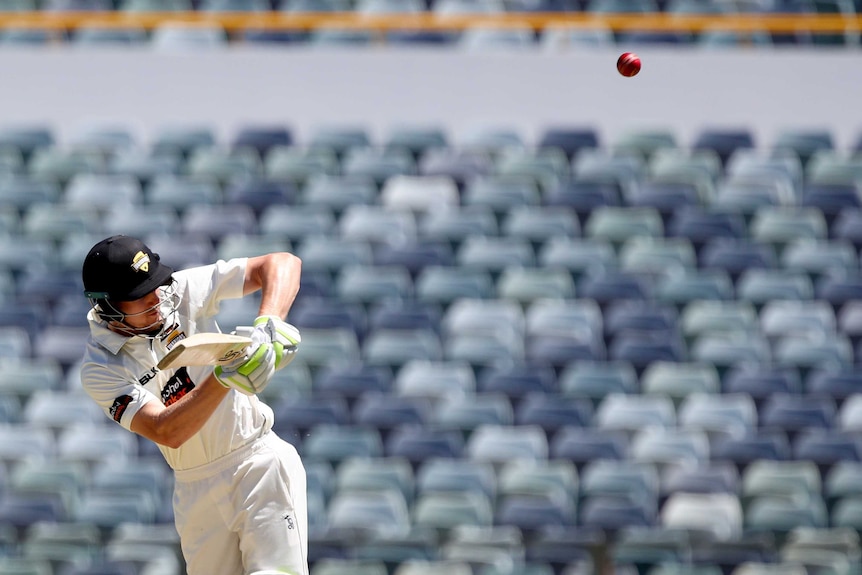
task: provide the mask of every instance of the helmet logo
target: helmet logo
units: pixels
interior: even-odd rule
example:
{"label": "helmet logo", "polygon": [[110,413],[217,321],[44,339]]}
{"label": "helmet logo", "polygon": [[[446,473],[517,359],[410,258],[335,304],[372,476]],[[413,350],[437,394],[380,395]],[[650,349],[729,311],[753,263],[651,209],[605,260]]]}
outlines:
{"label": "helmet logo", "polygon": [[142,271],[146,273],[148,272],[149,265],[150,261],[149,256],[142,251],[138,251],[133,258],[132,267],[136,271]]}

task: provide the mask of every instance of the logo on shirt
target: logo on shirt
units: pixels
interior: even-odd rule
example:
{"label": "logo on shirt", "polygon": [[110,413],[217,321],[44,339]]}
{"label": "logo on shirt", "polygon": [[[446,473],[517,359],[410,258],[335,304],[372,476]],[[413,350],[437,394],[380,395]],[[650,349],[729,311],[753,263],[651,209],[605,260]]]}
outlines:
{"label": "logo on shirt", "polygon": [[115,422],[120,423],[123,415],[128,406],[132,402],[132,397],[128,395],[124,395],[115,399],[114,402],[109,410],[109,414]]}
{"label": "logo on shirt", "polygon": [[161,400],[165,406],[171,405],[183,397],[196,387],[188,373],[186,367],[181,367],[167,382],[161,392]]}

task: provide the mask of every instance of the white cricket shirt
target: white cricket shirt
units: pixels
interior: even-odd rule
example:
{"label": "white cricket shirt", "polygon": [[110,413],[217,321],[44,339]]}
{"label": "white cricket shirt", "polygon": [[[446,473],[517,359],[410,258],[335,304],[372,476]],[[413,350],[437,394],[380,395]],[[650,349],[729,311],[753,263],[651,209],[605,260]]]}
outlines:
{"label": "white cricket shirt", "polygon": [[[88,314],[90,332],[81,369],[81,381],[85,390],[112,420],[129,430],[136,412],[147,402],[158,401],[168,406],[183,396],[210,375],[212,368],[208,366],[186,367],[161,371],[154,366],[181,339],[196,333],[221,331],[215,320],[221,300],[242,297],[247,258],[238,258],[209,265],[178,271],[173,274],[180,296],[179,311],[165,320],[174,328],[165,330],[159,338],[128,337],[109,330],[105,321],[98,318],[92,310]],[[272,409],[254,396],[250,397],[231,389],[201,430],[176,449],[158,445],[172,469],[190,469],[213,461],[261,436],[271,428],[274,419]],[[230,331],[236,326],[224,326]]]}

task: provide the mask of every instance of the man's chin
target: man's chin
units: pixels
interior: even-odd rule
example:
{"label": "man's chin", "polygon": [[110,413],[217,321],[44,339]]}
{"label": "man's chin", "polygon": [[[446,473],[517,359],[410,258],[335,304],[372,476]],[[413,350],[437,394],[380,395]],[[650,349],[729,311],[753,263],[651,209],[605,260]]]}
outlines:
{"label": "man's chin", "polygon": [[164,323],[163,322],[145,331],[141,331],[140,334],[150,337],[154,337],[159,335],[164,327]]}

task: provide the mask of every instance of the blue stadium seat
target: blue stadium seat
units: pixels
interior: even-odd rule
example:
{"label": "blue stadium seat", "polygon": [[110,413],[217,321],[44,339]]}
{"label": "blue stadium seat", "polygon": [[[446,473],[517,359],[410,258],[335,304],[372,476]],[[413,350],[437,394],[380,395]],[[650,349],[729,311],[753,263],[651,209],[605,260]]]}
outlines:
{"label": "blue stadium seat", "polygon": [[342,239],[367,242],[374,244],[384,243],[397,244],[415,240],[417,235],[416,224],[416,217],[410,212],[389,210],[379,205],[356,205],[347,207],[338,221],[337,228]]}
{"label": "blue stadium seat", "polygon": [[[270,150],[277,146],[291,146],[293,143],[293,135],[291,129],[285,126],[271,125],[266,125],[250,126],[240,126],[230,141],[230,146],[235,149],[240,148],[252,148],[262,157],[266,156]],[[209,8],[216,8],[216,6],[210,5]]]}
{"label": "blue stadium seat", "polygon": [[627,272],[619,270],[605,270],[587,274],[578,281],[576,292],[580,298],[592,299],[602,305],[606,305],[622,299],[639,300],[649,299],[652,287],[651,283],[645,276],[631,272]]}
{"label": "blue stadium seat", "polygon": [[710,440],[711,446],[723,437],[732,436],[739,437],[752,434],[757,429],[758,421],[757,407],[753,399],[749,396],[741,393],[733,394],[715,394],[693,393],[684,398],[678,408],[678,416],[679,426],[684,429],[700,430],[706,432]]}
{"label": "blue stadium seat", "polygon": [[774,249],[770,245],[756,243],[743,239],[716,239],[707,243],[703,248],[700,254],[700,266],[704,268],[711,268],[723,270],[733,275],[738,275],[749,269],[770,269],[778,266],[778,257]]}
{"label": "blue stadium seat", "polygon": [[730,332],[738,330],[749,331],[756,331],[758,327],[758,317],[756,308],[749,302],[734,300],[709,299],[701,300],[696,299],[684,306],[680,321],[680,328],[682,335],[688,339],[693,339],[705,334],[713,333]]}
{"label": "blue stadium seat", "polygon": [[628,205],[640,207],[654,208],[664,215],[668,216],[687,207],[695,208],[705,206],[707,202],[704,190],[693,182],[685,181],[667,176],[651,176],[647,180],[632,188],[626,200]]}
{"label": "blue stadium seat", "polygon": [[739,471],[735,465],[729,462],[709,461],[704,466],[692,467],[682,465],[668,467],[660,480],[660,496],[665,498],[674,493],[726,493],[736,495],[739,491],[741,481]]}
{"label": "blue stadium seat", "polygon": [[324,271],[332,273],[338,272],[342,267],[350,265],[370,265],[373,261],[373,253],[371,245],[365,242],[322,236],[316,234],[303,240],[296,250],[296,255],[302,259],[304,271]]}
{"label": "blue stadium seat", "polygon": [[570,209],[583,218],[588,218],[594,210],[605,207],[620,207],[623,202],[623,190],[618,182],[595,177],[579,176],[560,183],[556,186],[544,192],[542,200],[544,205],[551,207],[557,207]]}
{"label": "blue stadium seat", "polygon": [[579,476],[579,488],[578,495],[582,501],[589,498],[602,497],[611,497],[627,499],[633,502],[651,506],[657,505],[659,496],[660,484],[660,477],[657,467],[649,463],[643,463],[626,460],[600,460],[586,463]]}
{"label": "blue stadium seat", "polygon": [[428,151],[419,159],[418,170],[421,175],[430,176],[445,176],[453,179],[461,190],[467,182],[476,177],[489,175],[492,170],[492,162],[489,155],[479,152],[448,147],[443,148],[435,148]]}
{"label": "blue stadium seat", "polygon": [[786,268],[800,270],[815,278],[821,276],[834,273],[853,273],[858,269],[859,263],[855,248],[850,242],[839,240],[801,241],[791,243],[782,251],[780,264]]}
{"label": "blue stadium seat", "polygon": [[641,391],[637,372],[632,364],[622,361],[595,362],[587,361],[576,361],[566,365],[560,373],[558,379],[558,385],[561,393],[575,397],[581,397],[590,399],[596,407],[607,395],[615,393],[628,394],[637,394]]}
{"label": "blue stadium seat", "polygon": [[825,395],[835,398],[840,409],[843,402],[854,394],[862,392],[862,376],[854,367],[826,367],[809,371],[806,376],[803,386],[804,391],[810,394]]}
{"label": "blue stadium seat", "polygon": [[862,275],[857,271],[841,274],[829,275],[818,278],[815,282],[815,298],[827,301],[834,306],[839,307],[850,301],[859,299],[862,294]]}
{"label": "blue stadium seat", "polygon": [[399,367],[412,360],[441,361],[444,356],[444,347],[440,337],[436,331],[425,329],[404,330],[400,329],[379,329],[368,334],[362,345],[362,356],[364,360],[372,365],[379,365]]}
{"label": "blue stadium seat", "polygon": [[404,425],[424,425],[432,420],[432,405],[428,398],[413,396],[408,396],[391,393],[366,392],[359,396],[355,402],[352,411],[354,421],[359,425],[376,428],[384,435],[395,428]]}
{"label": "blue stadium seat", "polygon": [[[184,168],[185,174],[195,178],[212,178],[223,186],[238,178],[248,178],[261,176],[263,172],[263,164],[260,156],[254,149],[243,149],[231,150],[217,146],[206,148],[196,148],[191,151]],[[203,42],[213,46],[218,46],[224,33],[219,27],[204,27],[192,28],[165,24],[153,31],[153,46],[169,47],[162,42],[171,44],[188,41],[195,43]]]}
{"label": "blue stadium seat", "polygon": [[460,432],[453,430],[442,430],[430,427],[401,426],[392,431],[387,437],[385,447],[385,455],[389,457],[404,457],[416,464],[420,463],[431,458],[459,458],[463,456],[465,449],[465,440]]}
{"label": "blue stadium seat", "polygon": [[729,301],[734,299],[735,293],[732,275],[727,271],[720,269],[699,269],[695,270],[688,270],[678,274],[672,274],[656,279],[654,289],[656,298],[662,303],[672,304],[682,309],[703,301]]}
{"label": "blue stadium seat", "polygon": [[696,150],[711,150],[716,152],[724,165],[734,152],[755,147],[755,140],[753,134],[745,128],[739,129],[715,128],[703,128],[697,134],[691,147]]}
{"label": "blue stadium seat", "polygon": [[522,305],[528,305],[532,302],[539,299],[569,299],[575,296],[575,282],[570,271],[560,268],[546,268],[542,267],[530,268],[516,264],[504,268],[496,279],[496,289],[498,297],[519,302]]}
{"label": "blue stadium seat", "polygon": [[[825,242],[828,231],[827,222],[822,212],[815,208],[785,208],[765,207],[758,210],[754,215],[749,227],[752,238],[758,241],[769,243],[780,248],[800,240],[807,240],[813,243]],[[792,258],[782,260],[787,265],[793,265],[797,262]],[[820,244],[825,248],[830,244]]]}
{"label": "blue stadium seat", "polygon": [[572,526],[576,523],[576,510],[571,502],[534,494],[514,494],[502,496],[495,507],[495,525],[514,526],[528,535],[543,529]]}
{"label": "blue stadium seat", "polygon": [[287,205],[295,203],[297,191],[291,184],[260,178],[254,178],[246,180],[236,181],[228,185],[224,191],[224,203],[233,206],[250,206],[257,218],[265,210],[271,206],[278,205]]}
{"label": "blue stadium seat", "polygon": [[459,201],[459,195],[456,182],[453,177],[445,176],[411,175],[396,175],[386,179],[380,192],[379,200],[382,205],[389,209],[410,211],[417,214],[422,214],[432,211],[447,211],[457,208]]}
{"label": "blue stadium seat", "polygon": [[621,301],[610,304],[603,314],[605,336],[611,338],[620,333],[627,331],[636,331],[662,333],[669,333],[677,330],[678,316],[677,310],[670,306],[644,301]]}
{"label": "blue stadium seat", "polygon": [[775,137],[770,146],[773,153],[787,151],[798,157],[802,164],[806,165],[814,153],[834,151],[835,147],[831,131],[822,129],[805,129],[783,128]]}
{"label": "blue stadium seat", "polygon": [[598,528],[613,534],[621,530],[636,527],[648,527],[655,526],[657,522],[657,506],[630,500],[624,497],[612,496],[598,496],[584,500],[580,506],[578,523],[588,528]]}
{"label": "blue stadium seat", "polygon": [[601,142],[597,130],[590,126],[548,126],[543,128],[537,142],[537,148],[554,148],[562,150],[570,159],[574,159],[582,149],[599,149]]}
{"label": "blue stadium seat", "polygon": [[600,206],[592,211],[584,226],[584,236],[592,239],[608,241],[616,244],[620,244],[634,237],[662,237],[664,233],[664,224],[660,214],[656,209],[648,207],[610,206]]}
{"label": "blue stadium seat", "polygon": [[435,427],[446,430],[455,430],[463,433],[466,438],[480,426],[489,425],[512,426],[515,422],[513,412],[512,403],[507,396],[496,393],[479,393],[474,395],[464,396],[454,396],[439,399],[434,408],[433,421]]}
{"label": "blue stadium seat", "polygon": [[373,147],[351,147],[343,152],[342,171],[344,175],[371,178],[380,187],[390,177],[400,175],[412,175],[416,173],[416,161],[410,153],[404,150],[389,150]]}
{"label": "blue stadium seat", "polygon": [[790,441],[786,432],[779,429],[760,429],[748,435],[740,437],[723,437],[711,446],[710,460],[714,462],[731,462],[741,469],[755,461],[762,460],[775,460],[780,461],[792,459],[792,449]]}
{"label": "blue stadium seat", "polygon": [[693,362],[680,362],[658,361],[647,366],[641,374],[640,383],[641,393],[647,395],[665,395],[671,398],[679,410],[682,403],[693,395],[719,395],[721,385],[718,371],[713,365]]}
{"label": "blue stadium seat", "polygon": [[487,271],[493,273],[499,273],[505,268],[515,265],[530,267],[535,264],[535,252],[530,242],[524,239],[513,237],[498,237],[476,236],[466,238],[456,251],[455,260],[458,266],[465,269]]}
{"label": "blue stadium seat", "polygon": [[302,433],[306,432],[319,425],[348,425],[351,421],[351,414],[346,400],[335,396],[327,396],[323,397],[316,396],[312,397],[290,397],[279,400],[272,405],[276,420],[290,422],[291,426],[296,428]]}
{"label": "blue stadium seat", "polygon": [[320,425],[313,428],[303,442],[302,447],[302,456],[310,462],[322,461],[336,465],[349,457],[380,457],[384,455],[383,442],[380,432],[374,428],[360,427],[352,425]]}
{"label": "blue stadium seat", "polygon": [[511,237],[525,239],[535,243],[540,243],[557,236],[567,236],[574,237],[580,235],[580,225],[576,215],[573,211],[565,207],[529,206],[523,206],[514,208],[508,212],[503,220],[501,228],[502,234]]}
{"label": "blue stadium seat", "polygon": [[840,217],[844,211],[855,210],[862,208],[862,194],[857,184],[851,183],[809,182],[804,185],[802,192],[801,205],[818,209],[828,218]]}
{"label": "blue stadium seat", "polygon": [[482,424],[476,428],[466,441],[465,448],[465,455],[472,460],[496,463],[504,463],[508,461],[525,459],[531,461],[548,459],[548,439],[542,428],[534,425],[522,425],[507,426],[495,424]]}
{"label": "blue stadium seat", "polygon": [[747,225],[742,215],[727,212],[704,210],[696,208],[687,208],[683,207],[672,215],[668,224],[667,235],[673,237],[683,237],[688,239],[697,247],[701,246],[716,238],[743,238],[747,231]]}
{"label": "blue stadium seat", "polygon": [[738,300],[750,303],[757,307],[764,306],[775,300],[809,300],[813,297],[814,287],[810,277],[804,271],[795,269],[775,269],[749,268],[739,274],[736,285],[736,295]]}
{"label": "blue stadium seat", "polygon": [[181,175],[163,174],[155,177],[145,189],[144,200],[147,205],[171,208],[179,212],[184,212],[189,206],[201,204],[221,204],[223,199],[222,191],[213,179],[193,179]]}
{"label": "blue stadium seat", "polygon": [[766,365],[751,365],[738,366],[728,370],[722,381],[722,393],[744,393],[752,397],[759,405],[774,394],[800,394],[803,390],[802,378],[798,370],[789,366],[781,367]]}
{"label": "blue stadium seat", "polygon": [[599,270],[614,267],[618,261],[617,255],[613,245],[609,241],[564,237],[555,237],[547,240],[537,249],[537,261],[540,266],[555,269],[562,269],[570,272],[575,280],[592,270]]}
{"label": "blue stadium seat", "polygon": [[369,310],[367,322],[370,329],[422,329],[439,330],[443,313],[442,306],[434,303],[418,301],[414,299],[407,300],[382,302]]}
{"label": "blue stadium seat", "polygon": [[747,363],[760,364],[768,364],[772,358],[772,351],[766,337],[758,333],[713,332],[700,335],[689,347],[690,359],[694,361],[713,362],[721,374],[733,367]]}
{"label": "blue stadium seat", "polygon": [[436,458],[432,457],[420,463],[416,475],[416,493],[446,492],[457,491],[480,493],[493,501],[496,496],[498,487],[498,480],[497,473],[492,463],[486,462],[479,462],[467,459],[445,458]]}
{"label": "blue stadium seat", "polygon": [[303,298],[291,309],[290,322],[300,328],[326,329],[335,328],[347,328],[355,332],[360,339],[368,332],[368,319],[364,307],[357,303],[346,302],[337,299],[319,298]]}
{"label": "blue stadium seat", "polygon": [[596,408],[593,420],[593,426],[600,429],[625,431],[630,434],[635,434],[645,429],[654,427],[664,429],[675,428],[677,423],[675,406],[670,398],[657,395],[650,395],[613,393],[606,396]]}
{"label": "blue stadium seat", "polygon": [[476,392],[502,393],[515,400],[519,399],[531,393],[552,393],[559,389],[556,374],[550,366],[536,365],[521,363],[505,366],[492,366],[480,371],[477,377],[476,386]]}
{"label": "blue stadium seat", "polygon": [[591,424],[594,409],[591,401],[586,398],[578,398],[556,394],[535,393],[525,396],[516,406],[514,423],[518,425],[537,425],[543,428],[547,434],[552,434],[565,426],[587,426]]}
{"label": "blue stadium seat", "polygon": [[695,535],[703,535],[725,540],[741,538],[743,531],[743,508],[737,495],[732,493],[672,493],[661,508],[660,524],[667,529],[686,531]]}
{"label": "blue stadium seat", "polygon": [[371,266],[358,264],[352,265],[346,264],[336,273],[335,286],[337,298],[346,303],[368,305],[388,300],[402,300],[411,298],[413,294],[413,282],[409,272],[406,268],[397,265],[389,266]]}
{"label": "blue stadium seat", "polygon": [[685,238],[631,238],[621,246],[619,256],[621,268],[627,272],[641,273],[653,276],[660,275],[665,276],[675,272],[694,269],[696,265],[696,252],[692,243]]}
{"label": "blue stadium seat", "polygon": [[688,361],[689,357],[686,343],[678,334],[674,333],[624,331],[614,337],[608,348],[608,357],[612,360],[619,360],[628,362],[638,370],[645,369],[655,362],[663,361],[672,362],[683,362]]}
{"label": "blue stadium seat", "polygon": [[500,230],[493,211],[486,207],[480,206],[462,206],[459,210],[450,212],[429,212],[419,223],[418,233],[420,238],[436,241],[446,241],[457,244],[472,236],[496,236]]}
{"label": "blue stadium seat", "polygon": [[541,202],[541,190],[537,184],[529,178],[525,176],[492,174],[488,176],[481,176],[466,182],[461,201],[464,206],[482,207],[491,210],[496,214],[501,215],[517,207],[530,206],[539,206]]}
{"label": "blue stadium seat", "polygon": [[[307,203],[321,203],[332,202],[333,206],[338,205],[343,207],[346,198],[353,197],[360,203],[369,203],[372,194],[376,195],[376,188],[373,181],[367,178],[344,178],[338,176],[340,164],[336,153],[330,150],[321,148],[309,148],[301,146],[274,146],[263,157],[263,170],[265,178],[292,184],[301,188],[303,201]],[[339,190],[333,183],[341,182],[345,187]]]}
{"label": "blue stadium seat", "polygon": [[596,428],[586,428],[575,426],[568,426],[561,429],[550,438],[549,453],[550,459],[561,459],[571,461],[577,465],[581,466],[596,459],[623,460],[629,458],[629,440],[625,431]]}
{"label": "blue stadium seat", "polygon": [[805,430],[818,429],[828,430],[833,428],[837,420],[838,411],[835,400],[827,396],[809,395],[776,394],[768,398],[761,407],[759,414],[760,426],[764,428],[774,428],[782,430],[790,434],[795,434]]}
{"label": "blue stadium seat", "polygon": [[834,309],[826,302],[816,301],[798,301],[791,298],[782,299],[777,298],[764,305],[760,312],[760,326],[763,333],[769,337],[776,338],[792,335],[813,335],[818,334],[824,337],[834,336],[836,331],[836,319]]}
{"label": "blue stadium seat", "polygon": [[702,465],[710,460],[710,447],[708,435],[704,431],[696,430],[650,427],[641,430],[633,436],[631,444],[631,453],[630,458],[634,461],[656,465],[661,474],[667,467],[681,464]]}
{"label": "blue stadium seat", "polygon": [[811,461],[818,465],[823,475],[836,464],[843,461],[862,461],[862,445],[857,433],[840,430],[817,430],[802,433],[795,438],[792,445],[793,459]]}
{"label": "blue stadium seat", "polygon": [[330,528],[346,531],[358,531],[363,534],[398,535],[406,535],[409,530],[409,510],[402,494],[392,489],[358,493],[354,492],[335,493],[327,508],[327,518]]}
{"label": "blue stadium seat", "polygon": [[421,271],[415,281],[415,290],[417,299],[424,303],[447,305],[460,298],[491,298],[494,294],[494,285],[492,276],[489,271],[465,269],[457,266],[428,266]]}
{"label": "blue stadium seat", "polygon": [[493,505],[489,498],[476,491],[430,491],[419,494],[413,510],[412,524],[420,528],[430,528],[441,534],[445,534],[454,528],[462,526],[489,527],[493,524]]}
{"label": "blue stadium seat", "polygon": [[774,149],[769,151],[761,149],[742,149],[736,151],[730,158],[726,167],[727,176],[771,176],[782,179],[790,179],[795,194],[798,198],[804,178],[804,163],[794,152],[783,149]]}

